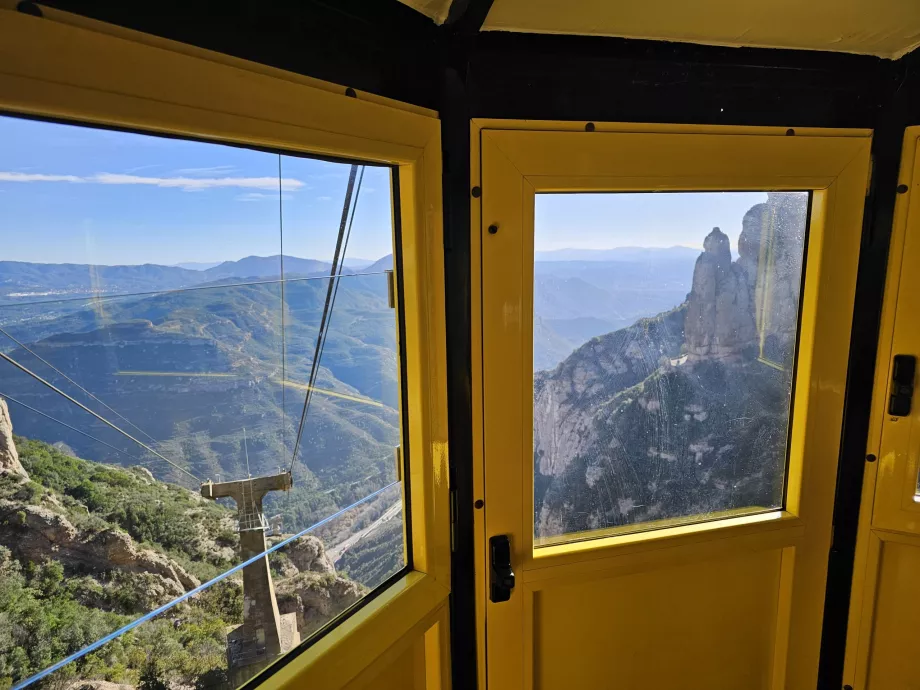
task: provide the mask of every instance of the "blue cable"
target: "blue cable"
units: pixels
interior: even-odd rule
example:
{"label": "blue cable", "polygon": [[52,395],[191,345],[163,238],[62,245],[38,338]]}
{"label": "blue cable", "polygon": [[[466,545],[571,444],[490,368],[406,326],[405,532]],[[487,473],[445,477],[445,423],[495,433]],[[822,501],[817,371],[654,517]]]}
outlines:
{"label": "blue cable", "polygon": [[170,609],[215,584],[223,580],[246,566],[296,540],[315,529],[320,527],[390,488],[399,484],[397,480],[359,500],[262,552],[175,599],[89,645],[83,649],[65,658],[42,671],[13,686],[12,690],[20,690],[101,647],[111,641]]}

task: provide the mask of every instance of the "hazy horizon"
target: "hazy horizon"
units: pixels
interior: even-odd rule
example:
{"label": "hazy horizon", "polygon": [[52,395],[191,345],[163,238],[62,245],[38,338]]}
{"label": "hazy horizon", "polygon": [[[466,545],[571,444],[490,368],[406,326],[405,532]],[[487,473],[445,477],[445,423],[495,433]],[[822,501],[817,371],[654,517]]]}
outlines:
{"label": "hazy horizon", "polygon": [[[0,211],[5,232],[0,260],[40,263],[70,263],[112,266],[152,264],[164,266],[216,263],[254,256],[332,257],[340,223],[349,169],[347,164],[233,146],[0,116],[0,135],[7,144],[0,158]],[[764,192],[537,194],[535,248],[537,252],[685,246],[697,250],[712,227],[718,226],[728,235],[734,250],[745,210],[767,198]],[[346,261],[352,257],[383,257],[391,253],[390,170],[386,167],[367,166],[357,203]]]}
{"label": "hazy horizon", "polygon": [[[701,247],[693,247],[685,245],[674,245],[666,247],[631,245],[623,246],[591,248],[567,247],[551,250],[536,250],[535,255],[556,255],[568,252],[594,253],[601,254],[610,252],[687,250],[695,252],[702,251]],[[279,256],[278,254],[266,255],[251,255],[237,258],[218,260],[184,261],[172,264],[163,264],[147,261],[140,263],[100,264],[85,264],[101,267],[134,266],[150,265],[203,271],[227,263],[233,263],[249,259],[270,259]],[[86,265],[71,261],[27,261],[0,257],[0,262],[58,265]],[[365,257],[346,257],[345,264],[361,264],[370,265],[393,255],[391,251],[383,256],[372,259]],[[291,259],[332,263],[332,258],[322,258],[284,254],[285,259]],[[602,261],[606,259],[583,259],[556,259],[555,261]],[[535,261],[549,261],[542,257]]]}

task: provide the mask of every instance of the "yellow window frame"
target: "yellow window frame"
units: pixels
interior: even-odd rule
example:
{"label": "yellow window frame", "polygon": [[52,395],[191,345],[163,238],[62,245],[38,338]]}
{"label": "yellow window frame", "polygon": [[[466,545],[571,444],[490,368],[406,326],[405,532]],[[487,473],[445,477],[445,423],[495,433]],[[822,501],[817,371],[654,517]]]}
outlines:
{"label": "yellow window frame", "polygon": [[357,687],[398,650],[409,644],[413,635],[423,640],[428,688],[449,686],[447,603],[450,589],[450,540],[447,440],[446,363],[442,226],[440,124],[435,112],[368,94],[346,95],[343,87],[44,8],[44,19],[0,9],[0,108],[2,112],[317,155],[359,160],[398,166],[399,180],[404,318],[407,396],[402,405],[408,416],[409,496],[404,496],[411,519],[412,570],[305,649],[284,657],[265,687]]}
{"label": "yellow window frame", "polygon": [[[772,687],[813,687],[817,664],[832,511],[863,210],[869,174],[871,131],[804,128],[668,125],[616,123],[550,122],[482,119],[471,122],[472,184],[483,192],[471,201],[471,254],[484,257],[483,243],[500,241],[504,234],[484,235],[485,228],[500,218],[512,234],[533,224],[533,195],[539,192],[787,190],[812,190],[806,276],[802,297],[797,369],[784,510],[535,548],[531,523],[533,488],[532,464],[514,458],[522,438],[531,438],[516,409],[507,411],[498,430],[485,419],[484,350],[473,349],[474,493],[485,500],[485,510],[475,511],[477,626],[480,683],[485,685],[488,593],[487,543],[491,534],[511,534],[519,583],[536,591],[548,579],[575,581],[640,560],[697,558],[729,549],[783,549],[783,569]],[[525,342],[531,329],[532,293],[519,302],[506,298],[518,285],[527,283],[528,270],[508,248],[508,268],[490,284],[480,263],[472,263],[472,342],[484,342],[484,293],[503,302],[504,322],[491,328],[519,329]],[[528,669],[530,649],[526,638],[521,649],[511,642],[530,613],[526,603],[506,602],[489,623],[488,635],[509,639],[508,655]],[[525,357],[524,372],[492,366],[488,385],[519,391],[530,374]],[[616,156],[598,161],[596,132],[623,134]],[[486,472],[491,486],[516,487],[497,502],[487,498]],[[488,357],[501,362],[516,361],[514,352],[488,351]],[[793,572],[803,572],[808,587],[793,587]],[[522,388],[521,409],[532,404],[532,391]],[[486,467],[487,442],[491,457],[502,459]],[[720,135],[720,144],[713,149],[709,135]],[[491,151],[489,169],[483,158]]]}

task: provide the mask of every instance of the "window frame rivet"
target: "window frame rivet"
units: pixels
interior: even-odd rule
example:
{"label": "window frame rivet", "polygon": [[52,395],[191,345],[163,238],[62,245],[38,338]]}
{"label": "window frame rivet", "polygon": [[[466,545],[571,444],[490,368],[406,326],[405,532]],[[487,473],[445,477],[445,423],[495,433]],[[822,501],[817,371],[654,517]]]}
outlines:
{"label": "window frame rivet", "polygon": [[481,188],[478,186],[474,186],[471,191],[471,195],[475,198],[480,198],[481,196]]}
{"label": "window frame rivet", "polygon": [[896,189],[896,190],[898,194],[902,194],[906,193],[910,190],[909,189],[908,185],[904,184],[899,184]]}
{"label": "window frame rivet", "polygon": [[867,454],[866,457],[866,462],[870,463],[874,463],[877,459],[876,455],[872,454]]}
{"label": "window frame rivet", "polygon": [[493,223],[494,224],[489,225],[488,230],[489,234],[493,235],[497,234],[499,229],[498,225]]}
{"label": "window frame rivet", "polygon": [[475,509],[482,509],[484,506],[484,501],[481,499],[477,499],[474,504]]}

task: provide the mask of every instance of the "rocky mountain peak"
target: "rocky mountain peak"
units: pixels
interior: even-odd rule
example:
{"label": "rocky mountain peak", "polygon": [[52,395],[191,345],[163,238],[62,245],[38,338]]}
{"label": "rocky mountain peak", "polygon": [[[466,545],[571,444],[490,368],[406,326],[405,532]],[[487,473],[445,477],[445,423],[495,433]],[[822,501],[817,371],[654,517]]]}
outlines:
{"label": "rocky mountain peak", "polygon": [[750,282],[746,267],[739,262],[732,263],[729,238],[717,227],[704,239],[704,251],[698,258],[695,266],[685,325],[685,338],[688,355],[693,358],[733,358],[739,356],[743,348],[755,340],[756,332]]}
{"label": "rocky mountain peak", "polygon": [[727,259],[730,264],[731,259],[730,242],[728,236],[721,231],[719,227],[715,227],[704,240],[704,252],[715,255],[718,259],[723,260]]}
{"label": "rocky mountain peak", "polygon": [[20,463],[17,449],[12,437],[12,423],[7,402],[0,397],[0,475],[14,474],[20,476],[24,479],[28,479],[29,475]]}

